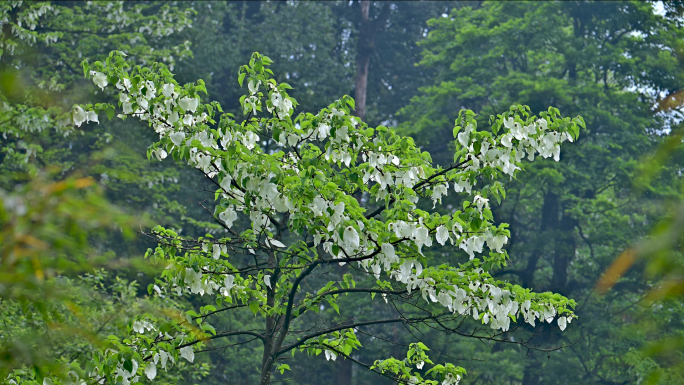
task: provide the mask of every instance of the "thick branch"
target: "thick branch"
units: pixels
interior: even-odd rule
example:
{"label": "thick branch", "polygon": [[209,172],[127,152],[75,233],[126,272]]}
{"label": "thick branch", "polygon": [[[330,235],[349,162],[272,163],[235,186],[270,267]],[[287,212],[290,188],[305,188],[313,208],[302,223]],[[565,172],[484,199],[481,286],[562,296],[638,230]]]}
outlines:
{"label": "thick branch", "polygon": [[[294,306],[294,301],[297,290],[302,280],[314,270],[318,264],[317,260],[308,267],[296,278],[288,295],[288,301],[286,311],[284,316],[277,325],[277,329],[279,329],[279,335],[274,345],[274,350],[280,348],[285,339],[288,334],[290,325],[292,318],[292,310]],[[273,354],[274,357],[277,357],[277,354]]]}

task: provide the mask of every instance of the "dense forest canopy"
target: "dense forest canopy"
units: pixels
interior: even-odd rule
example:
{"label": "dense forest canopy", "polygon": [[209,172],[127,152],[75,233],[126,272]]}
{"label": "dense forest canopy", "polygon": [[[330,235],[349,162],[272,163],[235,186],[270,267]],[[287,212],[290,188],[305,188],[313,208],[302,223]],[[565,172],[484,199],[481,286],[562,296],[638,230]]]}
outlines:
{"label": "dense forest canopy", "polygon": [[0,200],[0,302],[0,377],[12,384],[245,383],[353,384],[380,383],[431,384],[674,384],[682,382],[682,258],[679,249],[684,220],[680,163],[684,36],[682,3],[641,1],[496,2],[356,1],[319,2],[175,1],[7,2],[0,4]]}

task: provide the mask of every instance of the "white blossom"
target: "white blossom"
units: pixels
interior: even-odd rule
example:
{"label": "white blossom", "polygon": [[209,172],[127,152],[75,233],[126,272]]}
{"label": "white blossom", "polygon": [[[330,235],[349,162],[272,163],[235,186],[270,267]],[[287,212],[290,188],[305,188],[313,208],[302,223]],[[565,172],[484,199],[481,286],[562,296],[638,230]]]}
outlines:
{"label": "white blossom", "polygon": [[345,244],[345,248],[351,251],[357,250],[359,247],[359,236],[356,230],[351,226],[346,227],[343,235]]}
{"label": "white blossom", "polygon": [[183,97],[185,98],[183,98],[179,100],[179,104],[182,109],[186,111],[193,112],[195,112],[198,106],[199,100],[196,98]]}
{"label": "white blossom", "polygon": [[438,227],[436,234],[436,241],[442,245],[446,244],[445,243],[449,238],[449,234],[448,229],[444,226],[443,225]]}
{"label": "white blossom", "polygon": [[185,133],[181,132],[175,132],[171,134],[170,133],[169,137],[174,144],[174,145],[179,146],[182,144],[185,138]]}
{"label": "white blossom", "polygon": [[105,74],[100,72],[90,71],[93,76],[93,82],[99,87],[103,90],[106,87],[108,83],[107,78]]}
{"label": "white blossom", "polygon": [[337,354],[334,352],[326,349],[325,352],[326,360],[330,360],[335,361],[337,357]]}
{"label": "white blossom", "polygon": [[180,349],[180,356],[190,362],[193,362],[194,358],[194,352],[192,348],[192,346],[187,346]]}
{"label": "white blossom", "polygon": [[233,223],[237,218],[237,213],[231,208],[229,208],[219,214],[219,219],[223,221],[226,225],[228,228],[232,227]]}
{"label": "white blossom", "polygon": [[172,96],[174,92],[174,85],[172,84],[164,84],[162,87],[162,93],[165,97],[169,98],[172,97]]}
{"label": "white blossom", "polygon": [[565,329],[567,325],[567,318],[564,316],[560,317],[559,317],[557,321],[559,327],[561,331],[565,330]]}
{"label": "white blossom", "polygon": [[86,114],[84,110],[79,106],[75,107],[72,115],[74,123],[76,126],[80,127],[82,123],[86,121]]}
{"label": "white blossom", "polygon": [[145,375],[146,375],[148,379],[153,380],[156,376],[157,371],[156,370],[156,364],[153,362],[149,362],[145,368]]}
{"label": "white blossom", "polygon": [[98,116],[96,112],[94,111],[88,111],[86,114],[86,120],[90,122],[96,122],[99,124]]}

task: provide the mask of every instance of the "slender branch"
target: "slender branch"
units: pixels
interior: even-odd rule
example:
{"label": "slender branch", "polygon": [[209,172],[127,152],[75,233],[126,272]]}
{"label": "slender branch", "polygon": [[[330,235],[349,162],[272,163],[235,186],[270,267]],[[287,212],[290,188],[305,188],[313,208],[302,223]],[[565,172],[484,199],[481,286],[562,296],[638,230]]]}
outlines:
{"label": "slender branch", "polygon": [[[421,187],[425,185],[435,178],[445,174],[450,171],[459,167],[466,163],[468,161],[461,161],[463,162],[453,164],[445,169],[427,178],[414,186],[413,189],[415,191]],[[365,216],[366,220],[376,216],[385,210],[385,206],[380,206],[375,210]],[[395,200],[393,197],[386,206],[388,206],[395,202]]]}
{"label": "slender branch", "polygon": [[226,337],[240,335],[250,335],[263,341],[265,339],[263,335],[252,331],[235,331],[233,332],[226,332],[218,333],[215,335],[211,336],[201,339],[196,340],[177,346],[176,349],[180,349],[184,347],[193,345],[203,341],[216,339]]}
{"label": "slender branch", "polygon": [[245,341],[240,342],[227,345],[224,345],[210,348],[199,350],[196,352],[198,353],[211,351],[223,349],[226,349],[230,347],[241,345],[251,342],[257,339],[256,337],[249,339]]}
{"label": "slender branch", "polygon": [[[287,352],[304,344],[310,339],[329,333],[340,330],[348,329],[363,326],[379,324],[384,324],[402,322],[409,322],[409,320],[402,318],[397,318],[395,319],[389,319],[372,321],[360,322],[351,324],[347,324],[333,327],[319,331],[303,337],[299,341],[286,346],[277,351],[275,354],[277,356]],[[416,320],[412,320],[410,321],[420,322]]]}
{"label": "slender branch", "polygon": [[342,356],[358,365],[362,366],[379,375],[385,377],[389,378],[394,381],[398,383],[409,385],[412,383],[407,382],[396,376],[374,369],[372,365],[361,362],[349,355],[348,355],[334,347],[327,345],[318,343],[316,340],[312,345],[316,346],[320,346],[327,350],[334,351],[338,355]]}
{"label": "slender branch", "polygon": [[194,320],[200,318],[205,319],[210,316],[217,313],[230,310],[247,306],[246,304],[239,304],[237,305],[220,309],[217,310],[200,316],[195,317],[191,318]]}
{"label": "slender branch", "polygon": [[317,303],[327,296],[339,294],[350,293],[377,293],[394,295],[398,295],[408,293],[408,290],[395,291],[379,289],[365,288],[350,288],[346,289],[333,290],[319,294],[311,298],[311,303],[307,305],[303,304],[298,306],[298,311],[306,308]]}
{"label": "slender branch", "polygon": [[448,172],[461,166],[467,162],[467,160],[461,161],[463,162],[453,164],[445,169],[439,172],[434,174],[428,178],[414,186],[413,189],[416,190],[424,185],[428,183],[435,178],[445,174]]}

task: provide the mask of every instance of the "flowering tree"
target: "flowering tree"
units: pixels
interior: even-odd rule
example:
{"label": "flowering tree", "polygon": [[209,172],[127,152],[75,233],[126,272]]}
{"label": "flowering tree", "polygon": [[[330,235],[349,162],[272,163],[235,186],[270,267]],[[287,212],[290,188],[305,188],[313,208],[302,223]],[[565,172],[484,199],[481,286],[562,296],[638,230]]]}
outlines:
{"label": "flowering tree", "polygon": [[[215,297],[217,306],[205,305],[198,313],[187,309],[169,317],[147,312],[131,323],[131,336],[123,341],[111,338],[88,374],[96,379],[129,384],[144,375],[153,380],[159,368],[166,369],[180,358],[190,361],[214,339],[241,336],[263,343],[260,384],[269,384],[273,370],[289,370],[289,366],[278,361],[283,355],[301,353],[348,359],[404,384],[457,384],[466,371],[450,363],[434,365],[427,355],[428,347],[420,341],[409,347],[406,359],[388,358],[367,365],[350,356],[360,346],[355,333],[367,325],[399,323],[422,324],[453,333],[468,316],[501,334],[517,322],[555,321],[562,330],[572,319],[575,302],[553,293],[537,293],[493,278],[487,270],[506,263],[507,224],[495,225],[489,201],[506,197],[499,177],[514,177],[525,157],[531,162],[537,154],[559,160],[561,142],[576,139],[583,120],[562,118],[554,107],[536,118],[522,105],[491,119],[491,131],[479,131],[472,111],[462,111],[456,122],[454,163],[447,167],[433,167],[429,154],[418,149],[410,138],[402,137],[386,127],[371,128],[349,113],[355,101],[346,95],[318,113],[293,114],[298,103],[287,94],[288,84],[275,82],[268,58],[255,53],[248,64],[240,68],[238,82],[248,88],[240,100],[244,119],[223,113],[219,103],[200,103],[199,92],[207,92],[202,81],[180,87],[164,64],[129,69],[122,53],[115,50],[104,62],[84,63],[84,72],[102,89],[113,84],[119,91],[119,108],[108,104],[75,106],[72,114],[75,125],[98,120],[98,111],[124,119],[131,117],[146,120],[161,138],[149,147],[148,157],[172,158],[198,169],[216,185],[214,209],[205,208],[227,231],[220,236],[186,237],[160,226],[142,234],[159,244],[147,255],[167,268],[149,289],[151,295],[166,296],[188,293]],[[384,305],[388,298],[405,302],[393,318],[377,319],[354,318],[340,325],[314,323],[307,315],[326,303],[339,312],[339,295],[373,296]],[[250,311],[264,319],[262,329],[217,331],[210,321],[215,314],[227,311]],[[445,247],[458,247],[470,256],[468,261],[455,265],[430,266],[420,249],[432,246],[434,241]],[[320,279],[319,272],[344,263],[377,280],[373,287],[357,287],[352,274],[314,286]],[[464,197],[462,209],[445,216],[434,212],[436,204],[452,189]]]}

